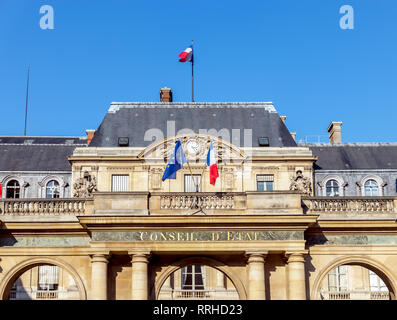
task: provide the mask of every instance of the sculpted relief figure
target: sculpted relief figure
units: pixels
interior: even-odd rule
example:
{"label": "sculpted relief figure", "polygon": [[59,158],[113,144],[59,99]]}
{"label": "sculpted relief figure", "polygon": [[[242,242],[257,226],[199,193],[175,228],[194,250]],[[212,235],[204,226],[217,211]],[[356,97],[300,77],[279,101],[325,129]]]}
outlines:
{"label": "sculpted relief figure", "polygon": [[79,178],[73,185],[73,197],[84,198],[88,198],[93,196],[93,192],[98,190],[97,189],[97,182],[95,176],[91,176],[88,172],[85,172],[83,178]]}
{"label": "sculpted relief figure", "polygon": [[291,179],[290,190],[294,191],[298,191],[306,195],[311,195],[312,190],[311,186],[311,182],[309,178],[304,177],[302,171],[298,169],[295,176],[291,177]]}

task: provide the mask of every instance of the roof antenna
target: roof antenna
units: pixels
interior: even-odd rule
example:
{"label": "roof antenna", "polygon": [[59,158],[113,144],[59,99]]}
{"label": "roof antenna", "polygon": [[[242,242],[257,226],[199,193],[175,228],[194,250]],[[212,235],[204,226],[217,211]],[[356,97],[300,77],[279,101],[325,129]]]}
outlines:
{"label": "roof antenna", "polygon": [[25,116],[25,123],[24,132],[24,136],[26,136],[27,120],[28,105],[29,89],[29,84],[30,68],[30,63],[28,67],[27,82],[26,99]]}

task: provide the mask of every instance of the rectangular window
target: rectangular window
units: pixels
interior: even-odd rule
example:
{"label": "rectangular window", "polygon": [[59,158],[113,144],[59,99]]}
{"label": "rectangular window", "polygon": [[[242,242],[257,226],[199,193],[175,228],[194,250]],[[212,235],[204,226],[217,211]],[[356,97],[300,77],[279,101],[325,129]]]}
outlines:
{"label": "rectangular window", "polygon": [[381,291],[383,292],[388,291],[388,289],[384,282],[381,279],[377,274],[370,270],[369,269],[370,291],[373,292],[377,292]]}
{"label": "rectangular window", "polygon": [[120,192],[129,191],[129,175],[112,175],[112,192]]}
{"label": "rectangular window", "polygon": [[39,278],[38,281],[38,290],[40,291],[44,291],[57,290],[58,288],[59,274],[59,270],[58,266],[54,266],[47,265],[43,266],[39,266],[38,273]]}
{"label": "rectangular window", "polygon": [[274,175],[258,175],[256,176],[257,182],[257,191],[272,191],[274,187]]}
{"label": "rectangular window", "polygon": [[204,290],[205,286],[204,281],[205,283],[204,274],[204,270],[203,266],[197,265],[191,265],[186,267],[182,268],[182,282],[181,286],[182,290]]}
{"label": "rectangular window", "polygon": [[348,286],[347,270],[347,266],[339,266],[332,270],[328,275],[328,285],[329,291],[338,292],[342,291],[346,291]]}
{"label": "rectangular window", "polygon": [[185,175],[184,178],[184,191],[187,192],[201,192],[201,188],[200,184],[201,180],[201,175]]}

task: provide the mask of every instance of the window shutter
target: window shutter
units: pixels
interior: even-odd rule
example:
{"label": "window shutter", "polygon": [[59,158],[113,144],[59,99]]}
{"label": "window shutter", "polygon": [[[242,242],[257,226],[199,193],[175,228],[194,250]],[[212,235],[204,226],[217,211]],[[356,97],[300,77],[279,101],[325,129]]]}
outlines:
{"label": "window shutter", "polygon": [[274,181],[274,175],[257,175],[257,181],[272,182]]}
{"label": "window shutter", "polygon": [[129,191],[129,175],[112,175],[112,191],[114,192],[118,192]]}
{"label": "window shutter", "polygon": [[[199,185],[199,192],[201,191],[200,188],[201,175],[185,175],[184,178],[185,179],[184,184],[185,188],[185,192],[196,192],[196,188],[195,183]],[[194,178],[194,182],[193,180]]]}
{"label": "window shutter", "polygon": [[48,266],[39,266],[39,285],[52,284],[58,284],[59,278],[59,270],[58,266],[52,266],[46,265]]}

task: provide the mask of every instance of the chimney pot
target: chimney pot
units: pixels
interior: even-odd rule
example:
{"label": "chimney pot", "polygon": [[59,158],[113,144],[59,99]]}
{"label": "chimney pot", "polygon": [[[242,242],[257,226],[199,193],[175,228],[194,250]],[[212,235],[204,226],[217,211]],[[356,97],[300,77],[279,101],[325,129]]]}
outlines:
{"label": "chimney pot", "polygon": [[163,102],[173,102],[172,91],[170,88],[165,87],[160,89],[160,101]]}
{"label": "chimney pot", "polygon": [[342,122],[332,121],[327,130],[329,133],[329,141],[331,144],[336,143],[341,143],[341,130]]}
{"label": "chimney pot", "polygon": [[86,130],[87,138],[87,144],[89,145],[95,134],[96,130],[92,129],[88,129]]}

